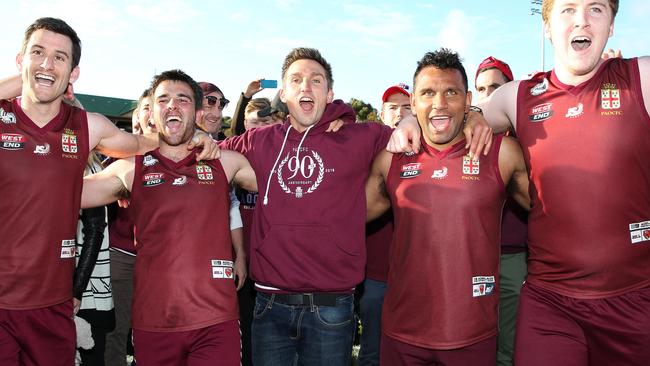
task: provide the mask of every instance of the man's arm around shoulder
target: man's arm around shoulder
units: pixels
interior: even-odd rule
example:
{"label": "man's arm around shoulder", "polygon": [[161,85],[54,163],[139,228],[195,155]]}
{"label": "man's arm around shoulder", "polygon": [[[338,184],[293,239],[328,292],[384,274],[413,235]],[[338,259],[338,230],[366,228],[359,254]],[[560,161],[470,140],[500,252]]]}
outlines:
{"label": "man's arm around shoulder", "polygon": [[371,221],[379,217],[390,208],[391,204],[386,188],[386,181],[393,155],[387,151],[381,151],[375,158],[368,178],[366,182],[365,190],[366,194],[367,214],[367,222]]}
{"label": "man's arm around shoulder", "polygon": [[221,163],[227,176],[229,181],[234,183],[247,191],[256,192],[258,191],[257,183],[255,173],[247,159],[241,154],[234,151],[224,150],[222,152]]}
{"label": "man's arm around shoulder", "polygon": [[526,210],[530,210],[529,181],[528,174],[524,160],[523,154],[520,146],[517,140],[509,136],[505,136],[502,141],[499,153],[499,168],[501,175],[503,181],[509,194]]}
{"label": "man's arm around shoulder", "polygon": [[83,208],[102,206],[120,199],[129,197],[129,192],[131,191],[134,177],[135,158],[131,158],[118,160],[111,164],[107,168],[100,172],[84,177],[81,206]]}

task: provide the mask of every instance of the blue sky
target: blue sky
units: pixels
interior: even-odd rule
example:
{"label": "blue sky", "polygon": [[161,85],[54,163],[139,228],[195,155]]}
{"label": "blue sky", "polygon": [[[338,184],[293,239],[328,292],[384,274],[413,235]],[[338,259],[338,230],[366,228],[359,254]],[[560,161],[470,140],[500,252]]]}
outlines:
{"label": "blue sky", "polygon": [[[230,116],[236,100],[249,81],[257,78],[280,79],[282,59],[295,46],[317,47],[333,67],[335,97],[346,100],[355,97],[380,108],[380,96],[388,86],[401,82],[410,84],[416,63],[425,52],[444,46],[459,51],[472,82],[476,66],[489,54],[510,63],[516,77],[541,68],[541,16],[530,14],[530,1],[483,1],[471,0],[437,1],[332,0],[326,1],[284,0],[250,1],[97,0],[73,1],[16,0],[11,14],[5,14],[0,38],[5,50],[0,64],[6,75],[16,72],[15,55],[19,51],[25,28],[39,16],[55,16],[66,20],[78,33],[82,41],[81,76],[75,86],[75,92],[115,97],[136,99],[157,72],[180,67],[198,81],[209,81],[217,84],[232,102],[225,114]],[[624,0],[621,5],[609,47],[622,49],[625,56],[650,55],[650,0]],[[546,69],[552,66],[552,51],[546,43]],[[263,90],[258,96],[273,96],[276,90]]]}

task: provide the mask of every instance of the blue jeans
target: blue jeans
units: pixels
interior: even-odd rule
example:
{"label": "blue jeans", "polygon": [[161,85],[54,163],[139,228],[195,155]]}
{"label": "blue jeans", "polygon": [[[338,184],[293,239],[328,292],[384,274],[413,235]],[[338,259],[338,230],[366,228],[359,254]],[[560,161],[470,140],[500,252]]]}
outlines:
{"label": "blue jeans", "polygon": [[359,366],[364,366],[379,365],[381,333],[381,315],[383,302],[387,284],[384,282],[369,279],[364,280],[364,290],[359,305],[359,311],[362,327],[360,341]]}
{"label": "blue jeans", "polygon": [[336,306],[287,305],[274,301],[274,295],[258,292],[255,303],[252,327],[252,349],[253,365],[259,366],[320,365],[347,366],[351,364],[352,345],[355,326],[354,315],[353,295],[346,295],[336,298]]}

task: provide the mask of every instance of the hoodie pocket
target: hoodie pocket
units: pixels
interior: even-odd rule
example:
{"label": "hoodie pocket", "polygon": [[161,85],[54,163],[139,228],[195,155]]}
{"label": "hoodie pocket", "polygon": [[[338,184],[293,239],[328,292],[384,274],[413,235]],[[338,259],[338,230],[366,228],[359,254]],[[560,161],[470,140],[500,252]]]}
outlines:
{"label": "hoodie pocket", "polygon": [[353,280],[350,271],[363,264],[359,264],[361,247],[365,243],[354,245],[355,240],[346,240],[343,246],[328,225],[316,225],[312,224],[294,225],[272,225],[258,249],[260,271],[263,275],[261,281],[289,290],[307,290],[318,289],[323,290],[344,288]]}

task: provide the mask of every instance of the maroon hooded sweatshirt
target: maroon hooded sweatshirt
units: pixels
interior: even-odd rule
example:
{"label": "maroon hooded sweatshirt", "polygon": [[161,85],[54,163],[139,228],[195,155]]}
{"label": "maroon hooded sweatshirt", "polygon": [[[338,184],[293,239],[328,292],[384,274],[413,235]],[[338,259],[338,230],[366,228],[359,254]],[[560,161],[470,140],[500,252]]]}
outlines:
{"label": "maroon hooded sweatshirt", "polygon": [[251,233],[250,271],[258,290],[269,292],[352,292],[355,285],[363,280],[366,261],[365,242],[365,221],[366,213],[365,184],[374,156],[386,146],[392,130],[377,123],[347,124],[336,132],[325,132],[332,120],[341,119],[347,122],[354,121],[354,111],[341,100],[328,104],[320,121],[302,133],[291,127],[288,120],[281,124],[249,130],[242,135],[227,139],[220,144],[221,148],[238,151],[247,157],[256,173],[259,192]]}

